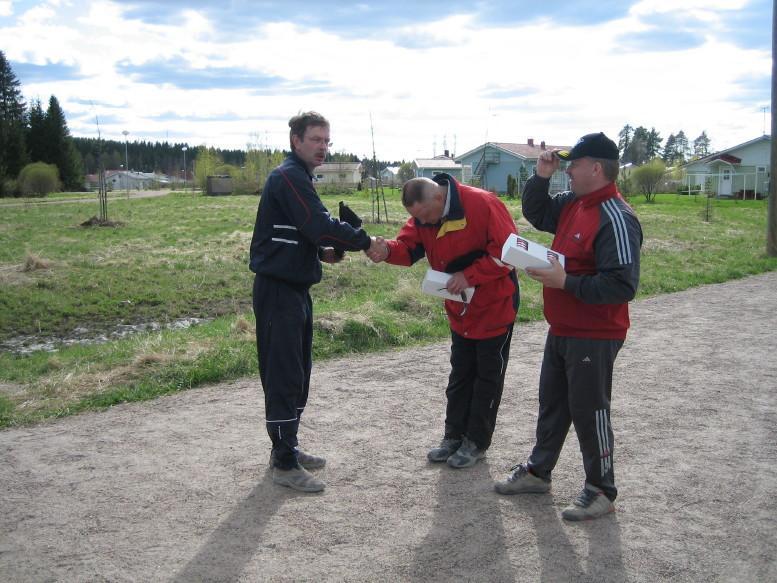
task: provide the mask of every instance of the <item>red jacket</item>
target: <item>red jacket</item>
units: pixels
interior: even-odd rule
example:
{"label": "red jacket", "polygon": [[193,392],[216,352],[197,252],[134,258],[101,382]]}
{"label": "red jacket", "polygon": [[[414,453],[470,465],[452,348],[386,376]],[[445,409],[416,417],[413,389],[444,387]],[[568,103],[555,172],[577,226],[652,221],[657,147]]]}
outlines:
{"label": "red jacket", "polygon": [[639,281],[640,267],[640,250],[643,236],[639,220],[612,183],[597,191],[578,197],[572,192],[564,192],[552,197],[548,196],[549,180],[534,175],[526,184],[523,194],[523,214],[537,229],[556,233],[551,248],[565,256],[566,281],[564,289],[543,288],[544,312],[552,334],[558,336],[607,339],[624,339],[630,324],[628,302],[635,296]]}
{"label": "red jacket", "polygon": [[445,307],[452,331],[471,339],[489,338],[505,333],[515,320],[518,304],[518,285],[513,270],[499,261],[503,244],[510,234],[517,232],[513,219],[506,207],[495,195],[480,189],[461,184],[447,174],[439,174],[433,179],[440,184],[450,184],[450,205],[447,217],[439,225],[425,225],[411,217],[403,227],[395,240],[387,241],[390,252],[387,262],[396,265],[410,266],[425,255],[432,270],[444,271],[451,262],[473,252],[482,251],[486,252],[462,270],[470,286],[476,286],[476,292],[466,310],[463,303],[445,299]]}

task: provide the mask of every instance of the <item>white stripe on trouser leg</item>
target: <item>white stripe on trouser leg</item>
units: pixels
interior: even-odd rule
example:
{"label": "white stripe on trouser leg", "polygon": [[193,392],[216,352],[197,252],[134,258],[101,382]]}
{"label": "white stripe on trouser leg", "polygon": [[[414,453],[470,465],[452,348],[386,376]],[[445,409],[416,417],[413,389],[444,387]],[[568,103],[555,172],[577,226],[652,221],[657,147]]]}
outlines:
{"label": "white stripe on trouser leg", "polygon": [[604,444],[607,449],[607,462],[604,469],[609,473],[610,469],[612,466],[612,445],[610,442],[610,418],[607,414],[607,410],[602,408],[602,416],[604,419]]}
{"label": "white stripe on trouser leg", "polygon": [[500,360],[501,360],[500,375],[502,375],[506,366],[505,360],[503,356],[503,352],[505,345],[509,343],[512,335],[512,331],[511,329],[505,340],[501,346],[499,350]]}
{"label": "white stripe on trouser leg", "polygon": [[602,477],[608,472],[610,460],[609,459],[610,451],[609,453],[606,410],[597,410],[595,413],[597,438],[599,446],[600,460],[600,469]]}
{"label": "white stripe on trouser leg", "polygon": [[603,445],[601,433],[601,426],[600,411],[596,409],[595,414],[595,420],[596,432],[598,444],[600,460],[600,472],[601,476],[604,476],[604,466],[603,449]]}

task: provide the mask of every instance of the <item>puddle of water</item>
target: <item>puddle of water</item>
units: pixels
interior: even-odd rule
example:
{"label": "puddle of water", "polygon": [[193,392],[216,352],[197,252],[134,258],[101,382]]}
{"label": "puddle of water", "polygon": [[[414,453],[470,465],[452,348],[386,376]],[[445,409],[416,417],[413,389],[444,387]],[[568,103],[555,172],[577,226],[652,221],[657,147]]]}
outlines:
{"label": "puddle of water", "polygon": [[78,344],[98,344],[124,338],[136,333],[151,332],[167,329],[185,329],[198,324],[212,320],[212,318],[196,318],[192,317],[179,319],[165,324],[154,322],[135,324],[123,324],[117,325],[109,331],[94,331],[84,327],[75,328],[67,337],[47,338],[33,335],[16,337],[0,343],[0,350],[6,352],[19,355],[26,355],[37,351],[56,352],[62,347]]}

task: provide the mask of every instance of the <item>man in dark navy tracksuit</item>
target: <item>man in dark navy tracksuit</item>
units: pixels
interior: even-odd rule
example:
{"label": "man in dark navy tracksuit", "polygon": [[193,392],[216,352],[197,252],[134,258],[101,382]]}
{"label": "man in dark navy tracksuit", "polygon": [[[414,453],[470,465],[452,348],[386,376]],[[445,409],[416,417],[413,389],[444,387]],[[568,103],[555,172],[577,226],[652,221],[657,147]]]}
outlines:
{"label": "man in dark navy tracksuit", "polygon": [[[584,488],[571,505],[562,511],[562,517],[569,520],[582,520],[600,517],[614,510],[613,502],[617,495],[613,467],[613,433],[610,421],[610,410],[613,364],[629,327],[628,302],[634,297],[638,286],[642,231],[638,220],[615,186],[619,165],[618,147],[602,133],[584,135],[571,151],[543,152],[538,159],[536,174],[527,182],[523,194],[523,214],[537,229],[555,233],[551,248],[565,256],[565,269],[555,260],[548,269],[526,269],[529,276],[543,284],[544,313],[549,325],[540,378],[539,397],[540,403],[535,446],[526,464],[516,465],[507,480],[495,483],[496,491],[505,494],[549,491],[551,476],[571,424],[576,428],[586,477]],[[562,159],[569,161],[567,172],[572,190],[549,198],[549,180]]]}
{"label": "man in dark navy tracksuit", "polygon": [[324,162],[329,147],[330,131],[328,120],[316,112],[305,112],[294,117],[289,121],[292,152],[284,162],[270,173],[260,199],[250,251],[250,269],[255,273],[253,297],[260,376],[265,396],[266,427],[272,443],[271,461],[274,482],[306,493],[324,490],[324,483],[306,470],[324,467],[326,460],[298,449],[297,430],[307,401],[312,363],[312,302],[308,289],[322,278],[321,260],[332,264],[339,260],[336,251],[370,249],[372,241],[364,231],[331,217],[313,187],[312,170]]}

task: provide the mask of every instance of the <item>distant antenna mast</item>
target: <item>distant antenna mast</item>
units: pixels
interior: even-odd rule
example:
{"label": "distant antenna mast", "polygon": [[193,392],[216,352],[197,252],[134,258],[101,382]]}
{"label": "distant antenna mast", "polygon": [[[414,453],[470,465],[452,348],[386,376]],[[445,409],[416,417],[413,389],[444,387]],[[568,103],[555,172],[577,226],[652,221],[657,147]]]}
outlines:
{"label": "distant antenna mast", "polygon": [[[380,202],[382,198],[384,210],[384,216],[387,223],[388,221],[388,215],[384,191],[381,177],[381,173],[378,167],[375,147],[373,122],[371,112],[370,115],[370,119],[373,154],[373,168],[376,176],[371,189],[372,197],[373,221],[379,223],[381,222],[380,213]],[[375,221],[375,212],[377,206],[377,221]]]}

